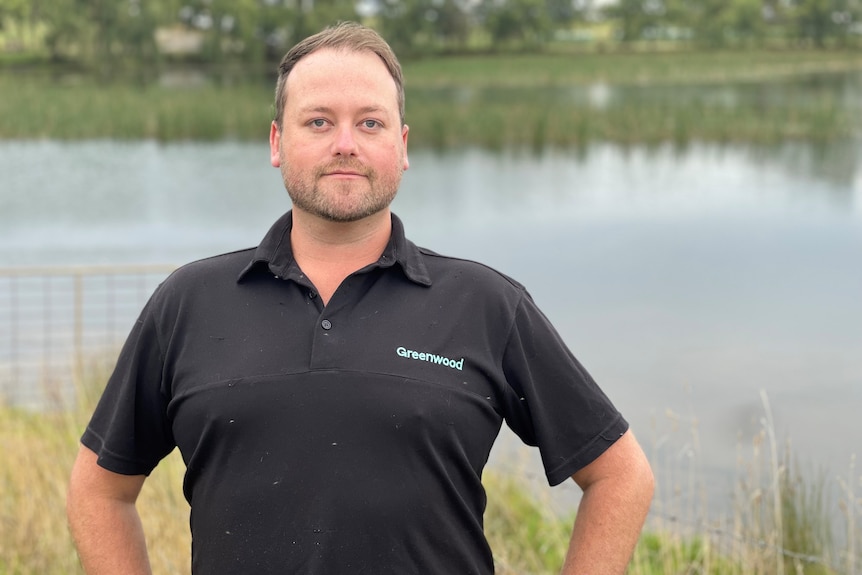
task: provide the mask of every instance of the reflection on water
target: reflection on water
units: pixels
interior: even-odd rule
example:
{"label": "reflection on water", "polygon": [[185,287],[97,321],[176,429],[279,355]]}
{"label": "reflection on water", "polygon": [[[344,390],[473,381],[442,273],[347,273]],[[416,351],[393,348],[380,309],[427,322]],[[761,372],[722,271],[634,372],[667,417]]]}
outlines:
{"label": "reflection on water", "polygon": [[[861,144],[851,141],[821,146],[787,144],[769,149],[692,145],[683,150],[670,146],[650,148],[597,145],[579,153],[550,152],[539,157],[515,153],[493,154],[471,149],[442,153],[415,151],[395,208],[406,216],[432,213],[440,219],[418,217],[413,226],[434,228],[474,227],[515,218],[622,218],[639,220],[744,217],[796,218],[821,213],[835,219],[859,219],[862,206],[860,196]],[[109,142],[66,143],[44,142],[0,142],[0,173],[4,173],[0,198],[0,265],[32,264],[34,254],[47,263],[184,260],[209,254],[213,250],[255,244],[274,215],[290,208],[276,169],[270,168],[265,144],[173,144]]]}
{"label": "reflection on water", "polygon": [[[689,460],[721,482],[734,469],[739,437],[748,438],[761,427],[760,389],[767,391],[781,436],[789,436],[801,458],[839,471],[845,468],[862,428],[857,414],[862,404],[862,158],[857,141],[820,147],[791,143],[767,150],[710,146],[641,148],[598,145],[577,156],[563,152],[535,155],[464,150],[448,153],[414,152],[395,207],[416,242],[438,251],[481,260],[524,282],[577,354],[623,410],[652,455]],[[47,143],[0,142],[0,265],[99,263],[176,263],[256,244],[275,217],[289,207],[277,170],[270,168],[266,144]]]}

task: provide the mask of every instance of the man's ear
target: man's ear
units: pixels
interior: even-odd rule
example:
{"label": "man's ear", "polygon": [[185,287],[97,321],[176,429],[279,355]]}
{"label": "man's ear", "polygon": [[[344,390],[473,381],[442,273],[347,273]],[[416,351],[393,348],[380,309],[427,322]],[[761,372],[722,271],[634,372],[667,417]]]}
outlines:
{"label": "man's ear", "polygon": [[407,150],[407,146],[409,129],[408,125],[404,124],[402,127],[403,151],[403,170],[407,170],[409,167],[409,162]]}
{"label": "man's ear", "polygon": [[277,124],[274,120],[271,124],[271,129],[269,138],[271,157],[271,165],[274,167],[280,167],[280,160],[281,156],[280,152],[281,144],[281,133]]}

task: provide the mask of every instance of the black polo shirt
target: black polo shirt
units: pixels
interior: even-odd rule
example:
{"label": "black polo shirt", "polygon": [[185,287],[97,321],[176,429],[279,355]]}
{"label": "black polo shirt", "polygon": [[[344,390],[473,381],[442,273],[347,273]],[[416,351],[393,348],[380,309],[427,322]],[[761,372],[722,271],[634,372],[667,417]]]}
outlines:
{"label": "black polo shirt", "polygon": [[601,454],[628,428],[625,421],[574,357],[520,284],[479,263],[441,256],[411,244],[394,215],[392,239],[378,262],[348,276],[325,307],[291,256],[289,212],[274,225],[257,249],[225,254],[181,267],[158,287],[136,323],[82,441],[99,455],[99,465],[122,474],[147,474],[177,445],[187,466],[183,490],[191,506],[194,574],[491,574],[494,562],[483,534],[484,493],[480,476],[503,420],[528,444],[539,446],[549,483],[558,484]]}

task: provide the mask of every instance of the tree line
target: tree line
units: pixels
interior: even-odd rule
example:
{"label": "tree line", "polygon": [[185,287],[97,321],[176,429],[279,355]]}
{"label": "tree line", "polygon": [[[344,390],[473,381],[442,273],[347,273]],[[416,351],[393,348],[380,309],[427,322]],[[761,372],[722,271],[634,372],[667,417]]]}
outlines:
{"label": "tree line", "polygon": [[338,20],[360,20],[379,30],[403,57],[472,52],[537,51],[565,43],[600,44],[602,48],[641,46],[660,42],[682,47],[727,48],[809,46],[814,48],[847,47],[862,45],[862,0],[512,0],[0,0],[0,52],[76,64],[109,72],[121,62],[154,64],[169,57],[209,63],[233,60],[247,63],[276,61],[292,43]]}

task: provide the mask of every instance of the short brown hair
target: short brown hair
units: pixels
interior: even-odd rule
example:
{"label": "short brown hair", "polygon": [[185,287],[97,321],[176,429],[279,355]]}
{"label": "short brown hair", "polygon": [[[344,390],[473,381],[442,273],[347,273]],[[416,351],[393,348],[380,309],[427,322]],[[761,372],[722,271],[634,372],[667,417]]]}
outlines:
{"label": "short brown hair", "polygon": [[375,30],[354,22],[341,22],[334,26],[331,26],[299,42],[285,54],[280,64],[275,96],[275,122],[280,131],[285,104],[287,77],[296,64],[304,57],[323,48],[332,48],[356,52],[369,51],[377,55],[386,66],[396,85],[401,124],[404,125],[405,111],[403,76],[400,64],[389,44]]}

